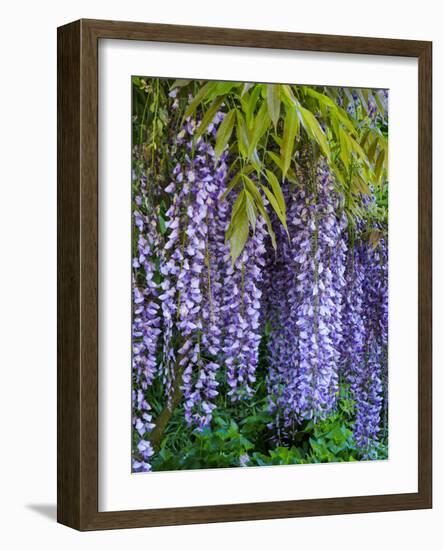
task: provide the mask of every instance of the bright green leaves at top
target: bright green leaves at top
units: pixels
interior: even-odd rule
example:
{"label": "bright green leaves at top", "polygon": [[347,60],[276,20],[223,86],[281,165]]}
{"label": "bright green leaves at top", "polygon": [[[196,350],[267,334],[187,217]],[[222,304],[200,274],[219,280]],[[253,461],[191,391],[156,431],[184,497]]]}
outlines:
{"label": "bright green leaves at top", "polygon": [[253,117],[258,105],[259,99],[262,95],[263,85],[259,84],[254,84],[251,89],[250,93],[243,95],[240,100],[242,109],[248,129],[249,127],[250,129]]}
{"label": "bright green leaves at top", "polygon": [[280,150],[282,177],[285,178],[291,163],[293,154],[295,147],[295,139],[299,132],[300,127],[298,114],[294,106],[290,106],[286,108],[286,113],[284,123],[283,137]]}
{"label": "bright green leaves at top", "polygon": [[268,129],[270,124],[270,118],[265,101],[260,107],[256,115],[250,115],[248,124],[248,114],[240,111],[242,110],[236,110],[237,140],[239,154],[245,162],[252,162],[259,173],[261,170],[261,161],[257,149],[260,141]]}
{"label": "bright green leaves at top", "polygon": [[305,108],[300,105],[297,110],[299,115],[300,121],[309,137],[310,138],[318,143],[322,152],[329,161],[330,158],[330,148],[326,136],[323,131],[318,121],[312,112]]}
{"label": "bright green leaves at top", "polygon": [[236,82],[221,82],[209,81],[202,86],[198,91],[191,102],[186,109],[183,116],[183,120],[193,115],[201,104],[227,94],[235,88],[240,86],[240,84]]}
{"label": "bright green leaves at top", "polygon": [[289,85],[283,86],[287,107],[291,111],[295,111],[300,124],[304,129],[309,138],[318,144],[322,152],[329,161],[331,155],[328,140],[319,123],[314,113],[307,108],[304,107],[301,103],[294,95]]}
{"label": "bright green leaves at top", "polygon": [[227,94],[234,90],[238,90],[242,86],[240,82],[224,81],[214,82],[214,86],[212,90],[208,95],[210,100],[218,96]]}
{"label": "bright green leaves at top", "polygon": [[249,132],[250,137],[249,142],[249,146],[247,150],[247,156],[249,160],[252,157],[257,148],[258,144],[260,140],[264,135],[268,129],[270,124],[270,117],[268,111],[267,104],[263,102],[256,115],[251,121],[251,126]]}
{"label": "bright green leaves at top", "polygon": [[[386,180],[388,152],[387,148],[386,125],[380,130],[369,118],[369,104],[376,104],[377,112],[384,118],[383,104],[377,91],[341,89],[321,86],[227,82],[200,82],[178,80],[172,86],[179,89],[182,99],[190,92],[195,95],[190,104],[184,106],[183,122],[188,116],[200,120],[195,139],[201,137],[219,110],[226,114],[217,130],[214,149],[216,161],[229,147],[230,163],[228,187],[223,199],[235,189],[237,194],[227,235],[230,244],[233,262],[239,257],[250,232],[254,231],[259,215],[264,219],[271,238],[275,243],[275,236],[269,216],[269,209],[274,210],[279,221],[286,227],[286,206],[280,183],[284,179],[297,184],[297,151],[300,144],[310,142],[315,145],[315,154],[323,156],[335,174],[337,186],[346,194],[346,205],[353,215],[365,208],[360,195],[369,193],[373,186],[379,186]],[[360,98],[360,107],[350,115],[346,109],[356,95]]]}
{"label": "bright green leaves at top", "polygon": [[[301,125],[305,131],[309,139],[317,143],[320,149],[327,159],[330,160],[331,155],[330,148],[327,138],[320,125],[314,113],[302,105],[299,99],[296,98],[290,85],[283,85],[282,88],[287,109],[286,117],[291,116],[290,121],[297,125]],[[285,159],[287,163],[287,157],[282,156],[283,168],[286,169]],[[286,129],[286,119],[285,121],[285,131]],[[289,142],[289,147],[292,145]]]}
{"label": "bright green leaves at top", "polygon": [[280,93],[280,84],[268,84],[266,87],[266,94],[268,109],[271,119],[276,130],[280,115],[281,100]]}
{"label": "bright green leaves at top", "polygon": [[[269,215],[267,211],[261,194],[256,183],[245,173],[238,173],[235,177],[236,183],[242,183],[242,188],[238,194],[231,211],[231,219],[226,234],[226,239],[230,244],[232,263],[234,263],[242,252],[247,240],[250,228],[254,232],[255,230],[257,218],[260,215],[266,223],[267,229],[274,247],[276,247],[276,240],[275,235]],[[265,186],[261,186],[266,195],[269,193],[281,217],[281,207],[279,204],[281,197],[277,200],[275,196]],[[222,200],[227,196],[234,186],[228,188]]]}
{"label": "bright green leaves at top", "polygon": [[186,86],[191,82],[190,80],[182,79],[176,79],[171,86],[171,89],[180,88]]}
{"label": "bright green leaves at top", "polygon": [[208,82],[202,86],[191,102],[188,106],[183,116],[183,120],[193,115],[197,108],[210,93],[214,89],[216,82]]}

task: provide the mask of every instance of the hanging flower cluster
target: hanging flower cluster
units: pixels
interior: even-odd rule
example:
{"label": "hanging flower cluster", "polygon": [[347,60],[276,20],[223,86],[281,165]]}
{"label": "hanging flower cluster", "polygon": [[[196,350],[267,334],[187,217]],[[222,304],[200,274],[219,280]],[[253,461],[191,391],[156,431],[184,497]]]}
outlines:
{"label": "hanging flower cluster", "polygon": [[222,319],[225,327],[225,334],[223,350],[223,357],[227,370],[228,394],[232,401],[248,397],[253,393],[253,384],[255,380],[255,372],[258,362],[258,350],[261,337],[260,332],[260,314],[262,291],[260,287],[263,274],[264,258],[266,250],[264,244],[265,230],[263,221],[261,217],[257,222],[254,234],[250,236],[244,250],[233,266],[229,265],[230,259],[228,250],[226,258],[227,266],[224,273],[226,284]]}
{"label": "hanging flower cluster", "polygon": [[[161,271],[163,275],[162,292],[159,297],[165,321],[162,371],[169,396],[178,375],[184,397],[185,417],[188,423],[203,428],[210,423],[215,406],[214,400],[218,393],[217,373],[222,361],[226,369],[230,395],[232,400],[251,395],[255,370],[258,361],[260,300],[261,294],[259,287],[265,250],[263,242],[265,233],[263,221],[259,218],[254,232],[236,263],[232,266],[229,247],[224,241],[233,199],[224,202],[221,197],[226,190],[226,151],[216,163],[211,138],[223,115],[217,114],[208,129],[206,139],[199,138],[195,143],[193,136],[198,126],[190,119],[177,140],[182,154],[173,171],[174,180],[164,190],[172,196],[172,205],[166,213],[168,232]],[[174,348],[173,339],[180,342],[178,349]]]}
{"label": "hanging flower cluster", "polygon": [[325,417],[334,409],[337,400],[339,379],[349,384],[356,409],[354,436],[363,458],[368,458],[374,443],[387,414],[387,340],[388,336],[387,261],[386,241],[382,238],[376,247],[360,236],[357,242],[349,242],[346,219],[340,212],[340,201],[325,163],[320,162],[315,171],[315,187],[309,191],[308,173],[304,174],[306,184],[303,189],[285,190],[288,207],[288,238],[284,231],[279,230],[277,255],[272,254],[267,270],[272,289],[265,301],[271,329],[268,348],[270,368],[268,377],[269,409],[274,419],[271,425],[280,444],[290,440],[301,421],[309,419],[316,421]]}
{"label": "hanging flower cluster", "polygon": [[[154,219],[149,220],[140,210],[142,203],[142,195],[137,195],[135,199],[134,220],[137,235],[135,252],[133,256],[132,290],[133,294],[132,354],[133,390],[132,394],[133,410],[133,427],[139,438],[137,445],[137,455],[133,460],[133,471],[150,471],[149,459],[153,453],[151,443],[144,438],[154,427],[152,420],[151,407],[146,398],[146,392],[151,385],[157,372],[157,350],[161,327],[160,309],[157,302],[158,286],[155,281],[155,255],[160,246],[160,239]],[[146,178],[142,178],[140,184],[141,193],[146,192]]]}
{"label": "hanging flower cluster", "polygon": [[[201,138],[194,144],[195,122],[190,120],[177,140],[182,153],[173,170],[174,179],[164,190],[173,196],[171,208],[166,212],[168,235],[162,268],[163,280],[160,298],[167,326],[164,335],[164,363],[163,368],[167,391],[169,395],[177,377],[185,398],[185,413],[187,422],[202,427],[210,422],[214,406],[212,402],[217,393],[216,375],[219,365],[215,360],[219,352],[219,325],[215,321],[215,309],[219,301],[211,280],[214,271],[209,253],[210,241],[210,226],[214,221],[218,204],[217,196],[224,184],[226,169],[224,159],[215,167],[213,148]],[[173,338],[181,343],[175,352]]]}
{"label": "hanging flower cluster", "polygon": [[276,259],[270,267],[273,277],[273,296],[268,307],[271,313],[270,353],[269,358],[271,367],[268,378],[270,401],[270,411],[275,417],[274,425],[280,440],[288,436],[301,420],[323,418],[330,413],[336,402],[338,390],[338,375],[340,359],[339,345],[342,337],[342,292],[345,282],[344,278],[346,245],[343,239],[344,222],[336,214],[339,205],[332,178],[325,163],[321,162],[312,171],[311,185],[288,193],[288,226],[289,238],[280,230]]}
{"label": "hanging flower cluster", "polygon": [[346,333],[344,352],[344,362],[345,376],[350,383],[352,395],[356,404],[356,417],[354,431],[355,440],[364,458],[370,458],[372,443],[376,441],[382,422],[383,402],[387,403],[387,368],[388,306],[387,253],[385,240],[383,238],[375,249],[370,243],[360,242],[355,245],[347,274]]}

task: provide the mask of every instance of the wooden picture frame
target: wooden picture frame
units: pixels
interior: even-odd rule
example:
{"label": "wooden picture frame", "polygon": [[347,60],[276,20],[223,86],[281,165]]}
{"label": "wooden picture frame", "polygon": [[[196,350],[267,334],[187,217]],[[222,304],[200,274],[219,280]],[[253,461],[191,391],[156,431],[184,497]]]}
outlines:
{"label": "wooden picture frame", "polygon": [[[432,46],[430,42],[402,40],[183,26],[92,20],[80,20],[58,28],[58,484],[58,522],[83,531],[90,530],[217,522],[428,508],[432,506],[432,377],[431,368],[432,278],[431,216],[432,194]],[[98,43],[100,39],[115,39],[292,50],[413,57],[418,59],[419,113],[418,128],[419,138],[418,197],[419,237],[418,401],[418,491],[413,493],[192,507],[108,512],[98,512],[98,183]]]}

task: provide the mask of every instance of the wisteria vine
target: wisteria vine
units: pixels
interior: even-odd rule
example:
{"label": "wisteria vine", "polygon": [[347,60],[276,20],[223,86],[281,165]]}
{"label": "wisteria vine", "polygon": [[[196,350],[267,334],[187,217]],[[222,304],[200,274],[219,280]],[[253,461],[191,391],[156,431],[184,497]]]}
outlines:
{"label": "wisteria vine", "polygon": [[[137,190],[134,201],[133,302],[132,348],[133,398],[133,472],[150,471],[151,459],[156,451],[150,438],[157,422],[147,395],[155,381],[160,379],[170,411],[177,395],[182,399],[187,425],[200,430],[210,426],[222,384],[226,384],[226,396],[233,403],[249,399],[253,395],[262,337],[266,334],[268,410],[272,420],[268,426],[275,445],[291,445],[301,423],[321,421],[336,409],[341,384],[348,387],[355,405],[354,439],[363,459],[371,458],[380,432],[387,424],[388,255],[387,240],[384,236],[374,244],[364,234],[362,221],[350,230],[343,207],[343,198],[325,159],[312,157],[308,147],[300,151],[297,184],[284,180],[281,184],[287,207],[287,230],[275,223],[277,247],[271,245],[264,219],[259,215],[240,256],[232,264],[229,246],[225,239],[235,194],[225,197],[228,181],[229,152],[227,146],[218,159],[214,151],[214,135],[224,116],[222,105],[203,135],[195,140],[200,121],[188,118],[179,133],[171,138],[171,178],[161,191],[157,206],[145,210],[149,199],[147,175],[134,174]],[[172,93],[173,109],[178,102]]]}

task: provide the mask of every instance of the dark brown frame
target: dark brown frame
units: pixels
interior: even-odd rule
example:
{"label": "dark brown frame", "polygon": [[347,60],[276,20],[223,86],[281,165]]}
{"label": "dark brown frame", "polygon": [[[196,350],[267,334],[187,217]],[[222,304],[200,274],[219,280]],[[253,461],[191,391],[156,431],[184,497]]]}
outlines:
{"label": "dark brown frame", "polygon": [[[432,42],[309,34],[90,20],[80,20],[58,28],[58,480],[58,522],[80,530],[92,530],[339,514],[432,508],[432,382],[431,359],[432,343],[432,221],[431,216],[432,194]],[[418,171],[419,257],[418,444],[418,489],[417,493],[174,508],[108,512],[98,512],[98,244],[98,168],[98,41],[105,38],[199,44],[412,57],[418,58],[419,112],[419,164]]]}

